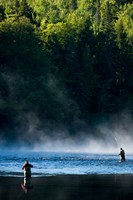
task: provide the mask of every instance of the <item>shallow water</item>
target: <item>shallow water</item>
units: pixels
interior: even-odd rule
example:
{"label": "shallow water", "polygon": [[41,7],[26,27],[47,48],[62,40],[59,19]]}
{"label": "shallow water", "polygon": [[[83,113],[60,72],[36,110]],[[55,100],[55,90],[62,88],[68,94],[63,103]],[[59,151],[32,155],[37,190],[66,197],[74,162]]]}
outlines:
{"label": "shallow water", "polygon": [[32,170],[32,175],[35,176],[60,175],[58,174],[115,174],[133,174],[133,155],[127,155],[126,158],[126,162],[119,162],[119,157],[118,155],[114,155],[108,154],[109,155],[102,154],[98,154],[76,153],[57,153],[35,152],[14,152],[2,151],[4,152],[0,152],[0,175],[7,176],[13,176],[11,175],[18,176],[23,176],[23,172],[21,168],[25,160],[29,160],[30,163],[34,166]]}

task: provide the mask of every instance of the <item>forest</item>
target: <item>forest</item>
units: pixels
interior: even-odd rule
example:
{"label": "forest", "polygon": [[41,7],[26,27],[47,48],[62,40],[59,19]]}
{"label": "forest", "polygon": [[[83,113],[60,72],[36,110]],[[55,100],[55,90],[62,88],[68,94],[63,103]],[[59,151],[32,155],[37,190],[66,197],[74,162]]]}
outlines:
{"label": "forest", "polygon": [[17,140],[19,136],[24,134],[23,139],[30,136],[37,138],[38,133],[44,130],[44,134],[51,135],[60,130],[67,130],[68,134],[73,136],[78,132],[87,130],[104,120],[109,120],[111,116],[116,115],[126,109],[133,117],[133,16],[133,4],[131,0],[31,0],[0,0],[0,140]]}

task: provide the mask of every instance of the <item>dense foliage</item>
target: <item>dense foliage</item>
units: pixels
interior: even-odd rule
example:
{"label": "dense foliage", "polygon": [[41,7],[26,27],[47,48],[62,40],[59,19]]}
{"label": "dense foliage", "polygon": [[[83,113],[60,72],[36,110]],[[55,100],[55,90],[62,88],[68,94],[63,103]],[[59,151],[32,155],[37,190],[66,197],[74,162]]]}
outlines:
{"label": "dense foliage", "polygon": [[84,126],[84,122],[89,125],[102,118],[107,118],[112,114],[120,112],[125,109],[129,110],[133,112],[133,24],[133,2],[128,0],[57,0],[0,0],[0,124],[1,138],[7,136],[12,138],[12,134],[14,135],[13,139],[18,136],[19,132],[33,132],[33,129],[40,130],[47,127],[53,129],[68,128],[70,134],[74,134],[76,130]]}

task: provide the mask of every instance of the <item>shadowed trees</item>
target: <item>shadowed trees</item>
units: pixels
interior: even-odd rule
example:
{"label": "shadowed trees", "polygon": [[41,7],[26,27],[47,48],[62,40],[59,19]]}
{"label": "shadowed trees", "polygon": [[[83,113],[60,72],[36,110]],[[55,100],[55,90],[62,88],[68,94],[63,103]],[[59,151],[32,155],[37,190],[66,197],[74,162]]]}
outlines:
{"label": "shadowed trees", "polygon": [[126,108],[132,112],[133,107],[132,104],[133,97],[132,93],[133,85],[132,77],[133,27],[132,19],[133,13],[133,2],[112,0],[111,1],[101,0],[92,1],[80,0],[55,1],[49,0],[39,0],[35,1],[31,0],[6,0],[1,0],[0,3],[0,96],[0,111],[1,129],[3,133],[11,129],[17,134],[18,130],[30,130],[30,124],[32,117],[37,121],[36,126],[37,130],[43,127],[67,127],[72,135],[78,127],[78,120],[85,121],[89,124],[91,120],[95,121],[102,116],[109,116]]}

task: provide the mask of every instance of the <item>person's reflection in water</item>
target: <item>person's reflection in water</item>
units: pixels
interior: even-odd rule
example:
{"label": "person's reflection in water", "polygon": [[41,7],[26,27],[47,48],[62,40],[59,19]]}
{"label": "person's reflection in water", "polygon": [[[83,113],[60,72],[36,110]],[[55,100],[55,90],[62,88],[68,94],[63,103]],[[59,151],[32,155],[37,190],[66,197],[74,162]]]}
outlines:
{"label": "person's reflection in water", "polygon": [[22,168],[24,171],[24,181],[21,185],[21,186],[25,193],[27,193],[29,190],[30,189],[32,188],[31,181],[31,168],[33,168],[33,165],[29,164],[29,163],[27,160],[22,167]]}
{"label": "person's reflection in water", "polygon": [[31,188],[32,190],[31,179],[32,178],[28,178],[24,177],[24,181],[25,182],[21,183],[21,186],[24,192],[27,193]]}

